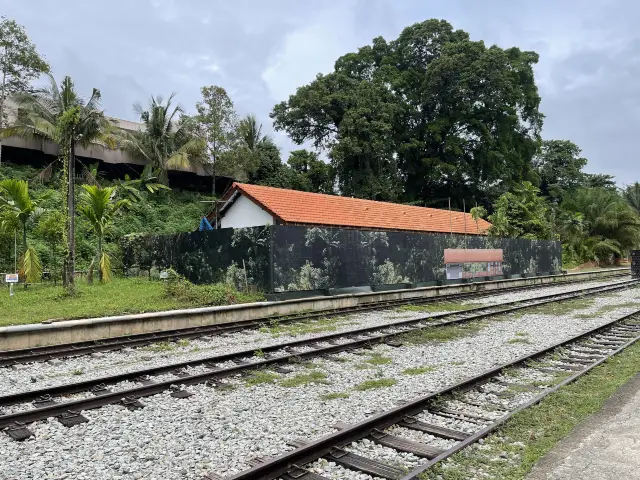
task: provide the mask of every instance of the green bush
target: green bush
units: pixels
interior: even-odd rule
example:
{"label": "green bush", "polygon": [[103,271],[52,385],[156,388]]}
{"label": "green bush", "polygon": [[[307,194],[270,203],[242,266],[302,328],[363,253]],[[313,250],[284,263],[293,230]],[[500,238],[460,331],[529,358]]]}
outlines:
{"label": "green bush", "polygon": [[214,306],[264,301],[265,297],[261,294],[247,294],[239,291],[229,285],[221,283],[204,285],[196,285],[178,276],[173,276],[170,274],[168,279],[165,284],[165,296],[183,303],[198,305],[207,305]]}

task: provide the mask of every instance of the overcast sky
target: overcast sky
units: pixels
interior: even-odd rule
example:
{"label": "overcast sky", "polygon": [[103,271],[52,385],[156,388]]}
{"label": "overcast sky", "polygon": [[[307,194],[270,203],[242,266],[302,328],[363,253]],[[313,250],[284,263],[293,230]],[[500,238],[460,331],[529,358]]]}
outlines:
{"label": "overcast sky", "polygon": [[[278,0],[65,0],[59,3],[46,0],[0,0],[0,12],[24,25],[33,41],[49,61],[57,78],[70,74],[81,92],[89,93],[93,86],[101,89],[106,114],[137,121],[130,105],[135,102],[145,103],[150,95],[177,93],[179,103],[192,112],[203,85],[217,84],[226,88],[241,114],[254,113],[271,134],[270,109],[320,72],[330,72],[337,57],[371,42],[375,35],[394,39],[405,26],[430,18],[441,18],[470,33],[472,40],[535,51],[541,55],[535,74],[543,101],[541,109],[546,116],[543,135],[547,139],[569,139],[578,144],[589,161],[587,172],[614,174],[620,184],[640,180],[640,168],[636,151],[640,113],[640,31],[637,26],[640,3],[632,0],[551,1],[511,0]],[[285,134],[272,134],[285,153],[294,148]]]}

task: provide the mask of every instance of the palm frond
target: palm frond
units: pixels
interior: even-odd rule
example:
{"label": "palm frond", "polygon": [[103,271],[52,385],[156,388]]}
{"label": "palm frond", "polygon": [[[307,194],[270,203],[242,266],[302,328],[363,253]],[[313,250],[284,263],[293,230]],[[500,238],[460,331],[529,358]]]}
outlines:
{"label": "palm frond", "polygon": [[42,265],[38,255],[36,251],[33,247],[28,247],[22,257],[21,261],[22,269],[24,273],[25,279],[27,283],[35,283],[41,280],[42,276]]}
{"label": "palm frond", "polygon": [[109,256],[106,252],[103,252],[99,262],[99,266],[101,281],[105,283],[110,281],[111,277],[111,260]]}

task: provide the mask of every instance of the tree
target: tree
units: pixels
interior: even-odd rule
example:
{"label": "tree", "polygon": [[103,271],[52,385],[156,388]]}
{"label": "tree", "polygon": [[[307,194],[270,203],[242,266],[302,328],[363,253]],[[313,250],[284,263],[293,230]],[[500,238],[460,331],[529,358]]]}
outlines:
{"label": "tree", "polygon": [[304,150],[296,150],[291,152],[287,162],[290,168],[304,178],[308,184],[308,190],[312,192],[330,194],[334,193],[333,182],[333,173],[330,165],[319,159],[317,154],[303,149]]}
{"label": "tree", "polygon": [[632,207],[636,212],[636,213],[640,214],[640,183],[636,182],[631,185],[627,185],[622,191],[622,196],[630,207]]}
{"label": "tree", "polygon": [[294,171],[281,161],[280,149],[269,139],[265,139],[258,144],[255,151],[258,163],[258,165],[254,172],[249,176],[249,181],[254,184],[288,189],[305,190],[304,180]]}
{"label": "tree", "polygon": [[492,224],[488,232],[490,236],[513,238],[540,239],[552,239],[554,235],[551,224],[547,218],[547,206],[545,200],[539,195],[540,190],[529,182],[525,181],[520,185],[514,187],[513,191],[501,195],[493,206],[493,213],[487,218]]}
{"label": "tree", "polygon": [[[35,46],[30,40],[24,27],[5,17],[1,17],[0,26],[0,67],[2,78],[0,89],[0,129],[4,127],[6,114],[5,105],[7,98],[17,93],[28,91],[30,81],[44,73],[49,72],[49,66],[42,56],[37,53]],[[0,164],[1,162],[1,146],[0,148]]]}
{"label": "tree", "polygon": [[471,208],[470,213],[477,226],[477,232],[479,235],[479,220],[484,218],[486,217],[488,212],[487,211],[483,206],[478,206]]}
{"label": "tree", "polygon": [[216,173],[231,175],[236,166],[230,159],[230,153],[234,148],[237,123],[237,117],[233,103],[227,94],[224,88],[213,85],[201,88],[203,99],[195,105],[198,113],[196,118],[202,135],[206,142],[207,152],[209,156],[209,165],[212,177],[212,195],[216,194],[215,187]]}
{"label": "tree", "polygon": [[486,47],[483,42],[471,41],[468,34],[441,20],[430,20],[405,28],[397,39],[389,42],[377,37],[373,43],[338,59],[333,72],[318,76],[312,83],[301,87],[286,101],[275,106],[271,115],[276,129],[286,131],[295,143],[312,142],[315,147],[327,151],[335,170],[340,191],[347,195],[445,206],[449,199],[475,198],[479,203],[490,204],[502,193],[532,176],[531,160],[538,147],[543,116],[538,110],[540,99],[534,79],[533,66],[538,60],[538,54],[513,48]]}
{"label": "tree", "polygon": [[541,151],[533,159],[533,165],[540,179],[540,188],[543,195],[558,204],[565,194],[583,185],[586,178],[582,170],[587,165],[587,159],[580,156],[581,151],[579,147],[570,141],[558,140],[542,141]]}
{"label": "tree", "polygon": [[583,224],[584,233],[582,243],[585,247],[583,260],[595,260],[601,263],[608,263],[613,259],[619,259],[630,249],[636,247],[640,239],[640,219],[636,213],[623,199],[616,191],[605,188],[580,188],[571,195],[566,197],[561,206],[565,211],[577,216]]}
{"label": "tree", "polygon": [[616,191],[616,186],[614,176],[606,174],[585,174],[586,180],[585,178],[584,186],[590,188],[602,188]]}
{"label": "tree", "polygon": [[82,185],[83,190],[81,198],[81,203],[78,208],[79,211],[89,222],[93,231],[97,238],[98,245],[95,259],[90,270],[89,281],[92,281],[92,270],[94,264],[98,266],[99,278],[100,282],[106,282],[110,280],[111,264],[109,255],[103,251],[103,242],[105,234],[108,228],[113,222],[115,214],[121,209],[130,205],[129,200],[125,199],[115,200],[116,191],[115,187],[102,187],[95,185]]}
{"label": "tree", "polygon": [[131,132],[122,132],[121,145],[123,149],[151,165],[160,172],[159,181],[168,186],[168,169],[185,168],[206,163],[204,152],[205,148],[205,140],[197,135],[197,124],[194,119],[185,115],[183,109],[179,106],[172,107],[172,100],[176,94],[171,94],[165,103],[163,97],[159,96],[150,98],[148,109],[144,110],[140,104],[134,104],[134,112],[138,115],[144,126],[143,131]]}
{"label": "tree", "polygon": [[64,215],[59,211],[52,210],[46,213],[39,220],[35,230],[36,235],[47,243],[51,257],[49,269],[55,285],[59,276],[58,263],[57,259],[60,245],[63,241],[64,237],[64,224],[65,226]]}
{"label": "tree", "polygon": [[67,253],[64,285],[72,291],[74,286],[75,260],[75,184],[76,146],[86,147],[96,145],[109,148],[115,148],[114,123],[106,118],[100,107],[101,94],[99,90],[94,88],[89,100],[85,102],[76,91],[74,84],[70,77],[65,77],[59,87],[53,76],[49,75],[49,85],[38,89],[33,93],[18,93],[13,97],[18,106],[18,114],[13,124],[0,131],[0,138],[15,136],[26,138],[43,138],[51,140],[60,147],[67,176],[66,189],[67,207],[66,220],[68,229],[67,236]]}
{"label": "tree", "polygon": [[39,281],[42,275],[42,266],[36,250],[27,244],[27,230],[34,217],[41,213],[36,202],[32,200],[29,194],[27,181],[9,179],[0,181],[0,226],[3,231],[9,232],[20,229],[22,236],[22,246],[20,254],[20,270],[25,279],[25,285]]}

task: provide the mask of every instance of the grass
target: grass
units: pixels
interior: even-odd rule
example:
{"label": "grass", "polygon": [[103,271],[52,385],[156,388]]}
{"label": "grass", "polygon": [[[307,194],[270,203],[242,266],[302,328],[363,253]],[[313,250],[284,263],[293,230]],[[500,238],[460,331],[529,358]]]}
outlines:
{"label": "grass", "polygon": [[422,305],[404,305],[397,308],[397,311],[402,312],[423,312],[428,313],[461,311],[475,308],[479,305],[471,304],[444,302],[437,302],[435,303],[429,303]]}
{"label": "grass", "polygon": [[[602,408],[605,401],[620,387],[629,381],[637,374],[640,361],[640,342],[624,351],[570,385],[547,397],[538,405],[525,410],[515,416],[486,440],[482,448],[471,448],[457,454],[443,465],[438,465],[423,475],[423,479],[461,480],[476,477],[510,480],[519,480],[525,478],[536,462],[572,431],[579,423]],[[502,452],[507,452],[507,458],[494,461]]]}
{"label": "grass", "polygon": [[257,385],[276,382],[280,377],[280,376],[272,372],[261,370],[253,372],[248,376],[244,379],[245,385],[250,386],[255,386]]}
{"label": "grass", "polygon": [[584,319],[587,318],[592,318],[596,316],[608,313],[619,309],[626,308],[635,308],[640,307],[640,302],[627,301],[627,302],[621,303],[613,305],[605,305],[601,306],[598,310],[592,313],[579,314],[574,317]]}
{"label": "grass", "polygon": [[455,362],[451,362],[450,365],[455,366],[460,366],[465,365],[466,362],[462,361],[453,361]]}
{"label": "grass", "polygon": [[336,392],[338,393],[334,393],[324,394],[319,396],[320,399],[326,401],[343,398],[348,398],[350,394],[343,392]]}
{"label": "grass", "polygon": [[259,331],[270,334],[275,338],[282,335],[297,336],[301,335],[336,331],[340,327],[352,324],[348,322],[346,317],[333,317],[331,318],[323,318],[316,320],[281,324],[275,319],[270,322],[269,326],[260,327]]}
{"label": "grass", "polygon": [[379,353],[374,353],[365,362],[372,365],[378,365],[391,364],[393,360],[392,359],[391,357],[386,357]]}
{"label": "grass", "polygon": [[518,337],[516,338],[514,338],[507,341],[508,344],[528,344],[532,343],[526,338]]}
{"label": "grass", "polygon": [[296,387],[303,386],[309,384],[330,384],[326,379],[327,378],[327,374],[318,370],[314,370],[308,373],[298,374],[291,378],[284,379],[280,383],[281,386],[286,387]]}
{"label": "grass", "polygon": [[595,301],[593,298],[579,298],[574,299],[548,303],[540,306],[528,308],[523,311],[518,312],[518,316],[522,316],[528,314],[540,314],[556,316],[566,315],[575,311],[585,309],[591,307]]}
{"label": "grass", "polygon": [[173,343],[169,342],[162,342],[154,344],[153,344],[149,346],[143,347],[143,350],[153,352],[159,353],[160,352],[167,352],[172,351],[176,349],[176,347]]}
{"label": "grass", "polygon": [[[76,283],[77,294],[73,296],[64,295],[62,287],[45,284],[30,285],[26,290],[20,286],[14,289],[15,295],[10,299],[7,286],[5,291],[0,293],[0,326],[27,324],[51,320],[51,321],[140,313],[203,306],[218,302],[207,295],[206,286],[193,286],[194,295],[187,298],[174,298],[166,295],[164,284],[160,281],[151,281],[145,278],[120,278],[114,277],[110,283],[102,284],[96,281],[91,287],[85,280],[79,279]],[[261,299],[260,295],[251,297],[242,295],[236,301],[253,301]]]}
{"label": "grass", "polygon": [[402,335],[402,341],[416,345],[437,342],[445,342],[454,340],[468,336],[476,333],[487,324],[483,322],[472,322],[463,324],[421,329],[412,331]]}
{"label": "grass", "polygon": [[436,370],[436,367],[430,366],[421,366],[423,367],[406,368],[402,373],[406,375],[419,375],[432,372]]}
{"label": "grass", "polygon": [[386,378],[379,378],[381,379],[369,380],[365,381],[355,386],[355,390],[361,391],[365,391],[374,389],[383,388],[389,387],[394,385],[398,382],[394,379]]}

